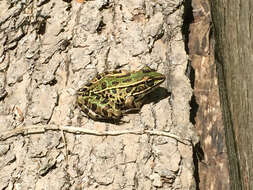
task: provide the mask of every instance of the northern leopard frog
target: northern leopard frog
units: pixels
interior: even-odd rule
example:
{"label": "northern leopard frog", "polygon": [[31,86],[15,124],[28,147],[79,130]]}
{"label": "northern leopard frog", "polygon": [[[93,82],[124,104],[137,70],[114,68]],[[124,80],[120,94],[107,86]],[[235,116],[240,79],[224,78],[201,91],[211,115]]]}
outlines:
{"label": "northern leopard frog", "polygon": [[78,90],[77,103],[81,108],[81,110],[93,119],[98,120],[106,120],[110,119],[115,120],[120,120],[123,114],[133,110],[139,110],[142,105],[144,100],[144,96],[152,91],[165,80],[165,76],[159,73],[147,66],[144,66],[143,68],[137,71],[130,72],[124,71],[118,71],[106,72],[99,74],[82,88]]}

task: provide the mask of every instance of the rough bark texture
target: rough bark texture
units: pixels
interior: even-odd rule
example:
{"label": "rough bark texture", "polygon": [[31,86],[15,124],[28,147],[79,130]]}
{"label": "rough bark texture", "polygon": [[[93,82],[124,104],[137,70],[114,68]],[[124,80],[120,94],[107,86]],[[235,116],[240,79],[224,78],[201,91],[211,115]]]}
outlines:
{"label": "rough bark texture", "polygon": [[229,180],[228,167],[227,154],[225,140],[224,127],[222,119],[218,86],[216,68],[214,61],[213,48],[212,43],[210,43],[211,22],[210,7],[208,1],[204,0],[192,0],[192,9],[194,22],[190,25],[189,52],[191,59],[193,69],[194,67],[194,72],[191,76],[193,81],[195,78],[194,89],[194,94],[197,104],[195,104],[194,99],[192,99],[193,113],[195,109],[197,112],[195,119],[195,125],[199,135],[200,135],[200,146],[196,146],[196,152],[199,152],[198,174],[199,174],[198,188],[201,190],[208,189],[213,190],[220,189],[225,190],[225,189],[229,190]]}
{"label": "rough bark texture", "polygon": [[252,88],[253,84],[253,58],[252,54],[253,50],[253,21],[252,17],[253,9],[253,4],[252,0],[248,0],[238,1],[234,0],[230,1],[226,0],[223,1],[215,0],[212,3],[212,15],[214,24],[216,41],[215,53],[215,60],[217,64],[219,83],[226,137],[227,148],[229,160],[231,189],[253,189],[253,121],[253,92]]}
{"label": "rough bark texture", "polygon": [[[184,144],[177,140],[196,142],[197,138],[192,129],[192,125],[189,120],[190,107],[189,103],[192,93],[190,82],[185,75],[187,60],[181,29],[183,24],[184,5],[182,0],[174,1],[162,0],[154,1],[134,0],[130,1],[112,0],[79,1],[39,0],[22,1],[18,0],[0,1],[0,127],[0,171],[0,189],[146,189],[196,189],[194,177],[193,153],[192,144]],[[121,125],[94,121],[83,116],[80,111],[75,105],[75,91],[99,72],[120,68],[130,70],[140,69],[145,63],[167,76],[166,82],[150,96],[153,101],[144,105],[139,113],[126,115],[123,119],[129,121]],[[165,134],[176,134],[180,139],[170,138]],[[86,136],[80,133],[81,128],[86,130]],[[156,136],[148,131],[157,130]],[[130,132],[143,129],[143,133]],[[50,126],[57,131],[48,130]],[[26,135],[17,135],[21,133]]]}

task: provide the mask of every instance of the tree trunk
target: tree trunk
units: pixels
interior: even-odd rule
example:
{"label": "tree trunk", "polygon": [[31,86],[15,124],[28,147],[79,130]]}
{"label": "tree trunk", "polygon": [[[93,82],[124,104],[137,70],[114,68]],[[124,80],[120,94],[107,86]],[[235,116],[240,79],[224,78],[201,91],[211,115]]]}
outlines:
{"label": "tree trunk", "polygon": [[[196,189],[194,175],[193,152],[192,148],[198,139],[193,131],[193,126],[190,121],[190,107],[189,102],[192,95],[192,89],[189,80],[185,74],[188,60],[183,39],[182,30],[184,10],[183,0],[172,1],[164,0],[153,1],[133,0],[96,0],[92,1],[72,0],[41,0],[11,1],[0,1],[0,142],[0,189],[94,189],[98,190],[125,189]],[[165,82],[146,97],[148,101],[143,106],[140,112],[124,115],[122,123],[94,121],[83,114],[76,104],[76,92],[99,73],[115,70],[137,71],[145,65],[147,65],[166,76]],[[152,76],[146,75],[138,80],[126,74],[127,80],[121,81],[118,75],[112,79],[106,79],[107,84],[120,80],[122,89],[127,87],[144,92],[138,85],[142,84]],[[112,103],[120,87],[116,85],[114,89],[107,89],[111,96],[107,99],[111,108],[116,106]],[[117,95],[125,98],[131,96],[125,90],[123,95]],[[95,107],[102,105],[94,103]],[[97,86],[101,85],[98,81]]]}
{"label": "tree trunk", "polygon": [[231,0],[225,0],[223,1],[216,0],[211,1],[212,7],[212,15],[214,24],[214,28],[216,40],[215,55],[215,59],[217,66],[218,75],[221,100],[223,111],[223,118],[225,126],[225,131],[228,155],[229,155],[229,168],[231,189],[253,189],[253,106],[253,63],[253,59],[252,55],[253,49],[253,21],[252,16],[253,8],[253,4],[252,0],[245,0],[241,1]]}

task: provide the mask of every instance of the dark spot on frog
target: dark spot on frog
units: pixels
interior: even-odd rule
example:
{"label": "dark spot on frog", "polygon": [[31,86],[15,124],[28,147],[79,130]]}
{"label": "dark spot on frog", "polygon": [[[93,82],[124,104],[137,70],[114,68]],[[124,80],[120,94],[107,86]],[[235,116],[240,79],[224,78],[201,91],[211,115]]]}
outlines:
{"label": "dark spot on frog", "polygon": [[114,94],[118,93],[117,92],[117,90],[115,89],[111,89],[111,92]]}
{"label": "dark spot on frog", "polygon": [[101,87],[103,88],[101,89],[105,89],[107,86],[106,82],[102,82]]}
{"label": "dark spot on frog", "polygon": [[89,87],[93,84],[89,82],[85,85],[88,87]]}
{"label": "dark spot on frog", "polygon": [[[132,89],[133,88],[129,86],[128,88],[127,86],[126,93],[130,93]],[[120,94],[120,96],[121,96],[121,95]]]}
{"label": "dark spot on frog", "polygon": [[108,96],[109,94],[105,92],[105,93],[100,94],[103,99],[108,99]]}
{"label": "dark spot on frog", "polygon": [[95,94],[92,90],[90,93],[90,96],[95,96]]}
{"label": "dark spot on frog", "polygon": [[99,81],[102,77],[101,76],[101,75],[98,74],[96,77]]}
{"label": "dark spot on frog", "polygon": [[115,105],[115,109],[118,109],[118,111],[121,107],[121,105],[117,103]]}
{"label": "dark spot on frog", "polygon": [[94,111],[95,112],[97,108],[97,105],[96,104],[92,104],[91,108],[93,112]]}
{"label": "dark spot on frog", "polygon": [[113,81],[112,84],[114,86],[119,84],[119,82],[117,81]]}
{"label": "dark spot on frog", "polygon": [[83,108],[82,111],[86,114],[90,113],[88,112],[90,111],[86,108]]}
{"label": "dark spot on frog", "polygon": [[124,83],[131,82],[132,80],[133,79],[129,78],[122,81]]}
{"label": "dark spot on frog", "polygon": [[101,97],[98,95],[96,95],[96,100],[99,100]]}
{"label": "dark spot on frog", "polygon": [[110,101],[108,99],[104,99],[101,103],[102,104],[106,104]]}

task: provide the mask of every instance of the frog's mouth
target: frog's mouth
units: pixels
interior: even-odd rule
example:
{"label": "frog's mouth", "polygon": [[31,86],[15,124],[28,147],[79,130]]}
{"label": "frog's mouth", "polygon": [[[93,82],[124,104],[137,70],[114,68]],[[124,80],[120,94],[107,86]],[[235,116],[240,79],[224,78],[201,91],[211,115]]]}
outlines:
{"label": "frog's mouth", "polygon": [[159,87],[160,84],[164,82],[165,78],[166,77],[162,76],[158,78],[158,76],[156,79],[148,80],[144,83],[139,85],[135,90],[132,95],[136,97],[136,101],[140,100],[141,99],[146,95],[150,93],[155,90],[155,89]]}
{"label": "frog's mouth", "polygon": [[159,85],[165,81],[166,77],[165,76],[161,76],[159,77],[158,77],[154,80],[156,81],[155,86]]}

